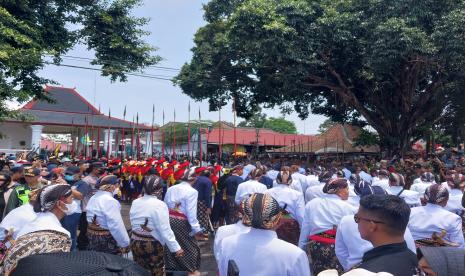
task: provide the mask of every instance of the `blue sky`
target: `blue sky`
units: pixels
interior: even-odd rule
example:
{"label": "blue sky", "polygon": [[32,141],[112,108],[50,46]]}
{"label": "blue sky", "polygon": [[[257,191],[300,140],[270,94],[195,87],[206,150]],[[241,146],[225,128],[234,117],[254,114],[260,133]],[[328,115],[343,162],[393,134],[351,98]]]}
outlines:
{"label": "blue sky", "polygon": [[[108,78],[101,77],[95,71],[52,66],[48,66],[41,72],[42,76],[53,79],[65,87],[75,87],[78,92],[97,107],[100,105],[102,112],[107,113],[110,108],[112,116],[123,117],[124,106],[127,105],[127,119],[132,120],[132,116],[139,112],[141,122],[151,123],[152,113],[152,105],[155,104],[155,120],[157,124],[162,124],[162,110],[165,109],[165,122],[173,120],[173,111],[176,107],[176,121],[187,121],[188,117],[187,105],[191,100],[191,118],[196,119],[198,115],[198,109],[201,109],[202,119],[218,120],[218,112],[208,112],[208,102],[195,102],[182,92],[180,88],[167,81],[128,76],[128,81],[123,83],[119,82],[111,83]],[[158,66],[180,68],[184,63],[189,61],[192,55],[190,49],[194,46],[193,37],[197,29],[205,24],[203,17],[202,3],[209,2],[205,0],[145,0],[144,5],[134,11],[134,15],[151,18],[149,23],[145,28],[152,33],[145,38],[147,42],[158,48],[157,54],[164,59]],[[295,113],[285,117],[289,120],[294,121],[300,133],[315,134],[320,123],[324,121],[324,116],[312,115],[305,121],[300,120]],[[87,51],[84,47],[78,46],[67,55],[92,58],[92,53]],[[176,71],[165,71],[151,69],[146,70],[147,74],[171,76],[175,75]],[[221,119],[232,122],[233,118],[230,106],[222,110]],[[84,66],[90,66],[85,62],[65,59],[63,63]],[[280,116],[279,110],[268,110],[264,110],[268,116]]]}

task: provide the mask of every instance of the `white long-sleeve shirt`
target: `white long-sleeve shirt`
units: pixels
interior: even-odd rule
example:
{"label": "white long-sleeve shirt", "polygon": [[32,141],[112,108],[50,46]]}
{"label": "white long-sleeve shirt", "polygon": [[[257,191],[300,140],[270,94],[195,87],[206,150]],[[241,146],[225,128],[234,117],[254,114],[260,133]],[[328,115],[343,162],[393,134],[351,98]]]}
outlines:
{"label": "white long-sleeve shirt", "polygon": [[121,206],[119,202],[115,199],[113,197],[112,193],[105,191],[97,191],[96,194],[91,197],[87,205],[87,211],[86,215],[88,223],[92,223],[95,214],[96,216],[96,220],[100,227],[104,228],[109,230],[111,234],[116,241],[118,246],[123,248],[129,245],[130,240],[121,215]]}
{"label": "white long-sleeve shirt", "polygon": [[456,189],[450,189],[449,192],[449,199],[445,209],[456,214],[460,216],[464,215],[461,213],[465,213],[465,207],[464,209],[461,203],[463,194],[462,190]]}
{"label": "white long-sleeve shirt", "polygon": [[320,185],[316,185],[308,187],[305,193],[305,202],[307,203],[313,199],[318,198],[324,197],[325,193],[323,192],[323,188],[325,184],[318,184]]}
{"label": "white long-sleeve shirt", "polygon": [[267,187],[263,184],[255,180],[248,180],[248,181],[240,183],[238,186],[235,197],[235,202],[238,206],[239,205],[241,201],[254,193],[262,193],[266,191]]}
{"label": "white long-sleeve shirt", "polygon": [[443,207],[435,204],[428,203],[426,206],[415,207],[411,209],[411,212],[408,226],[415,240],[427,239],[431,239],[433,232],[440,234],[441,230],[445,230],[447,234],[446,233],[445,239],[451,242],[458,243],[460,247],[465,248],[465,243],[462,228],[462,219],[457,215],[444,209]]}
{"label": "white long-sleeve shirt", "polygon": [[306,253],[302,250],[294,245],[278,239],[275,231],[251,228],[249,232],[231,236],[223,239],[218,264],[220,276],[227,276],[228,260],[234,260],[238,267],[241,276],[273,276],[292,275],[307,276],[311,275],[309,263]]}
{"label": "white long-sleeve shirt", "polygon": [[249,232],[251,228],[247,226],[244,225],[240,219],[237,223],[229,225],[226,225],[219,227],[215,235],[214,244],[214,253],[217,263],[219,263],[219,259],[221,250],[221,245],[224,238],[238,234],[245,233]]}
{"label": "white long-sleeve shirt", "polygon": [[372,187],[373,186],[377,186],[381,187],[386,190],[389,188],[389,180],[385,178],[381,178],[383,179],[375,179],[377,180],[373,179]]}
{"label": "white long-sleeve shirt", "polygon": [[164,202],[151,195],[144,195],[144,196],[133,201],[129,214],[131,225],[133,230],[142,230],[140,226],[145,224],[145,220],[147,219],[147,227],[153,230],[149,233],[164,246],[166,244],[170,251],[174,253],[181,249],[170,226],[168,208]]}
{"label": "white long-sleeve shirt", "polygon": [[307,180],[307,176],[304,175],[298,172],[294,172],[291,176],[293,184],[294,184],[295,181],[297,186],[297,183],[301,186],[300,187],[300,191],[301,191],[303,195],[307,189],[308,185]]}
{"label": "white long-sleeve shirt", "polygon": [[415,191],[419,193],[422,197],[423,196],[427,188],[433,184],[435,183],[429,182],[424,182],[419,179],[418,179],[414,181],[414,182],[410,188],[411,191]]}
{"label": "white long-sleeve shirt", "polygon": [[420,199],[422,195],[415,191],[407,190],[401,190],[404,188],[400,186],[391,186],[385,191],[389,194],[391,195],[395,195],[397,196],[401,191],[403,192],[398,196],[403,199],[404,199],[407,204],[412,207],[420,206],[422,204],[421,203]]}
{"label": "white long-sleeve shirt", "polygon": [[0,240],[3,240],[5,237],[5,230],[8,231],[12,230],[13,234],[12,235],[13,239],[16,239],[19,232],[23,226],[27,225],[37,217],[37,213],[35,213],[31,204],[26,204],[14,209],[5,216],[0,225]]}
{"label": "white long-sleeve shirt", "polygon": [[308,242],[308,236],[324,232],[332,229],[339,224],[343,216],[355,214],[358,210],[335,194],[328,194],[323,197],[314,199],[306,204],[303,224],[301,230],[299,241],[299,248],[305,249]]}
{"label": "white long-sleeve shirt", "polygon": [[265,192],[273,197],[279,204],[282,209],[286,206],[285,210],[290,213],[291,217],[295,219],[299,224],[300,228],[302,226],[305,206],[303,195],[299,192],[292,189],[287,185],[283,184],[279,184],[275,187],[270,189]]}
{"label": "white long-sleeve shirt", "polygon": [[169,209],[175,209],[178,204],[179,206],[179,211],[184,214],[187,218],[192,230],[191,234],[194,235],[202,230],[198,221],[197,216],[197,210],[198,192],[187,182],[182,182],[169,188],[168,189],[164,200],[167,205]]}
{"label": "white long-sleeve shirt", "polygon": [[[362,239],[358,230],[358,224],[354,220],[354,215],[347,215],[342,218],[337,229],[335,249],[336,256],[346,272],[347,271],[362,261],[363,254],[369,250],[373,249],[373,245],[369,242]],[[404,235],[405,240],[409,249],[416,254],[416,247],[412,236],[408,228],[407,228]]]}
{"label": "white long-sleeve shirt", "polygon": [[27,224],[22,227],[19,231],[17,235],[18,238],[22,236],[33,232],[40,231],[51,230],[63,233],[70,237],[70,233],[64,228],[62,226],[56,215],[50,212],[39,212],[34,220]]}

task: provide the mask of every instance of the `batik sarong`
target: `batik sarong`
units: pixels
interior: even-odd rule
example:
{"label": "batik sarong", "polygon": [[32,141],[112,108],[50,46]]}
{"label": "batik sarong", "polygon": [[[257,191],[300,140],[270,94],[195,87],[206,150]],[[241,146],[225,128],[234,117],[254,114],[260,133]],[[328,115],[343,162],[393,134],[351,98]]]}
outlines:
{"label": "batik sarong", "polygon": [[160,276],[164,275],[164,251],[163,247],[159,241],[155,240],[153,236],[149,232],[141,231],[137,231],[135,230],[131,232],[131,243],[130,245],[134,261],[144,268],[149,271],[154,275]]}
{"label": "batik sarong", "polygon": [[309,253],[312,263],[313,275],[318,275],[322,271],[329,269],[336,269],[340,275],[344,272],[343,268],[336,256],[335,251],[335,240],[336,230],[332,229],[315,235],[309,236],[309,246],[308,244]]}
{"label": "batik sarong", "polygon": [[164,249],[165,265],[166,271],[184,271],[193,272],[199,269],[201,260],[200,249],[194,236],[191,236],[191,227],[185,215],[175,210],[169,209],[170,225],[173,231],[176,239],[180,246],[184,251],[184,256],[176,258],[175,253],[171,253],[166,245]]}
{"label": "batik sarong", "polygon": [[276,231],[278,238],[285,241],[293,244],[297,246],[298,244],[300,233],[300,227],[297,221],[290,216],[289,213],[285,213],[281,218],[277,227]]}
{"label": "batik sarong", "polygon": [[116,241],[111,234],[109,230],[102,228],[94,222],[89,224],[87,230],[87,237],[89,241],[87,250],[100,252],[112,254],[117,255],[121,255],[121,252],[118,246]]}
{"label": "batik sarong", "polygon": [[235,197],[233,196],[227,196],[226,203],[226,224],[228,225],[236,223],[239,219],[237,206],[235,202]]}
{"label": "batik sarong", "polygon": [[70,252],[71,246],[71,240],[69,236],[61,232],[50,230],[43,231],[37,231],[22,236],[17,239],[12,247],[8,249],[4,260],[3,273],[8,273],[16,267],[18,261],[23,258],[33,255],[47,253]]}
{"label": "batik sarong", "polygon": [[415,240],[415,242],[416,248],[423,247],[457,247],[460,245],[459,244],[448,241],[444,238],[447,234],[445,230],[443,230],[439,233],[433,232],[432,237],[418,240]]}
{"label": "batik sarong", "polygon": [[205,234],[213,233],[213,230],[212,225],[210,221],[210,217],[208,213],[207,212],[207,205],[202,201],[198,201],[197,208],[197,218],[201,227],[204,231],[202,232]]}

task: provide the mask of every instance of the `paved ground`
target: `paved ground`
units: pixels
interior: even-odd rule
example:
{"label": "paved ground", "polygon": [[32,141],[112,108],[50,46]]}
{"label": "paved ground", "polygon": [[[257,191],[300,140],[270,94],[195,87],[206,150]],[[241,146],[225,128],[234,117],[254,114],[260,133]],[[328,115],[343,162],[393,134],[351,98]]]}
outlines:
{"label": "paved ground", "polygon": [[[216,261],[213,255],[213,237],[207,242],[198,242],[201,250],[201,269],[202,275],[214,276],[218,275]],[[129,204],[122,203],[122,215],[126,228],[130,228],[129,216],[129,212],[130,206]]]}

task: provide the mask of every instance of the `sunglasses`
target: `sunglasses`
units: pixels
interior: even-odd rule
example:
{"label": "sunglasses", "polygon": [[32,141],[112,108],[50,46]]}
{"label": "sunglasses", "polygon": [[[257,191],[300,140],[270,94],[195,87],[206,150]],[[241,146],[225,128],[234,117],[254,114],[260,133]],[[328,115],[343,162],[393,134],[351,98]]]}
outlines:
{"label": "sunglasses", "polygon": [[357,224],[362,220],[369,222],[381,224],[385,224],[385,222],[383,222],[371,219],[361,217],[357,214],[355,214],[354,217],[354,219]]}

